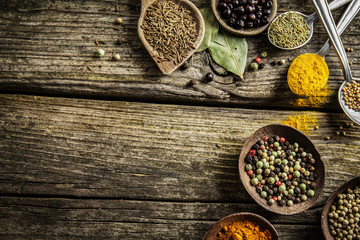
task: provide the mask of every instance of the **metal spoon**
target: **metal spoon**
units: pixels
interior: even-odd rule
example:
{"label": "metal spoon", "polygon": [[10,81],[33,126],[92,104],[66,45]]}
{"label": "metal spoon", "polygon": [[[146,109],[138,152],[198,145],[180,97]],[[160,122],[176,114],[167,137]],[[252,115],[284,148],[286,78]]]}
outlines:
{"label": "metal spoon", "polygon": [[[360,9],[360,1],[352,1],[348,6],[342,16],[338,23],[337,28],[338,31],[340,35],[342,34],[349,24],[354,18],[356,16]],[[325,60],[325,56],[329,51],[329,50],[331,46],[329,38],[326,43],[323,46],[318,53],[315,53],[318,55],[324,58],[323,62],[326,64]],[[308,98],[310,96],[304,95]],[[293,92],[295,93],[299,95],[299,93]],[[324,81],[324,85],[327,83],[325,82]],[[289,83],[289,87],[291,88],[290,85]],[[299,56],[299,57],[303,55],[303,54]],[[321,88],[325,86],[319,87]],[[294,91],[293,89],[290,90]]]}
{"label": "metal spoon", "polygon": [[[302,13],[295,11],[290,11],[283,13],[278,16],[273,20],[268,29],[268,38],[271,44],[272,44],[276,47],[285,50],[293,50],[299,48],[303,46],[309,42],[313,34],[314,29],[313,24],[317,17],[317,16],[316,12],[310,15],[306,15]],[[293,12],[298,14],[302,16],[305,20],[307,24],[310,28],[309,32],[309,36],[307,40],[302,44],[298,46],[291,48],[286,48],[279,46],[272,41],[269,34],[270,32],[271,26],[280,16],[292,12]],[[353,0],[334,0],[329,4],[329,8],[332,10],[336,9],[352,1]]]}
{"label": "metal spoon", "polygon": [[[336,28],[339,34],[340,36],[348,26],[352,20],[356,17],[357,14],[360,10],[360,1],[353,0],[349,5],[348,5],[346,9],[338,23]],[[331,46],[330,39],[327,40],[327,41],[322,47],[317,54],[325,58],[325,55],[327,55]]]}
{"label": "metal spoon", "polygon": [[350,81],[360,81],[360,79],[353,78],[351,72],[350,66],[346,55],[345,50],[338,33],[336,28],[328,5],[325,0],[312,0],[315,6],[320,18],[323,23],[326,30],[339,58],[344,75],[345,81],[341,86],[338,93],[338,100],[343,110],[350,119],[356,123],[360,125],[360,113],[350,109],[345,104],[343,100],[343,96],[342,91],[343,87]]}

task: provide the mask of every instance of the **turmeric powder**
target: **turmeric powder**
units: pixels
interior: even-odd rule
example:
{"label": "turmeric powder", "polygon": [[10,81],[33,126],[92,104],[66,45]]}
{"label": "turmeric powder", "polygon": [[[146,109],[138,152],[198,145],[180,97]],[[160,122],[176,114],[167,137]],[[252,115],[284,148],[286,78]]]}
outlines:
{"label": "turmeric powder", "polygon": [[296,107],[318,107],[320,106],[327,101],[327,96],[332,92],[326,84],[325,87],[319,91],[317,92],[312,96],[304,98],[298,98],[293,105]]}
{"label": "turmeric powder", "polygon": [[324,87],[328,79],[329,75],[329,70],[324,58],[316,54],[309,53],[311,54],[303,54],[294,59],[292,63],[289,68],[287,76],[288,85],[292,92],[300,96],[313,96]]}
{"label": "turmeric powder", "polygon": [[271,240],[271,234],[269,230],[268,229],[262,230],[261,230],[259,225],[255,223],[248,221],[245,221],[241,222],[234,222],[231,224],[223,227],[218,233],[215,239],[216,240]]}
{"label": "turmeric powder", "polygon": [[287,116],[287,118],[281,123],[288,125],[297,129],[301,131],[307,132],[311,129],[315,129],[314,128],[317,124],[317,120],[318,120],[316,116],[312,114],[308,113],[303,113],[305,114],[300,114],[293,116]]}

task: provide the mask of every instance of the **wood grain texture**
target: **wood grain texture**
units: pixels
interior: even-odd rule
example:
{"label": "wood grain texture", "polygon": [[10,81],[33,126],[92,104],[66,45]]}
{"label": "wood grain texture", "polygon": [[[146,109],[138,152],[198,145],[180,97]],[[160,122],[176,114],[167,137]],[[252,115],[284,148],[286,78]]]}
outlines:
{"label": "wood grain texture", "polygon": [[[122,200],[87,200],[56,198],[31,198],[21,197],[6,198],[0,197],[0,236],[4,239],[29,239],[29,237],[39,239],[115,239],[141,239],[145,238],[150,239],[201,239],[211,225],[221,218],[231,213],[242,211],[251,211],[263,216],[265,213],[254,204],[234,204],[169,202]],[[319,208],[300,214],[296,217],[274,217],[270,219],[279,233],[281,239],[290,240],[295,238],[304,239],[310,236],[309,229],[313,239],[321,239],[321,231],[319,227],[311,226],[318,223],[320,219],[312,217],[319,214]]]}
{"label": "wood grain texture", "polygon": [[[294,216],[282,216],[270,213],[256,205],[242,186],[238,175],[237,162],[242,145],[250,134],[263,125],[278,122],[293,114],[300,114],[304,112],[241,109],[154,104],[12,95],[0,95],[0,193],[0,236],[4,239],[26,239],[30,236],[37,239],[84,239],[114,238],[129,239],[139,238],[158,239],[200,239],[214,222],[229,214],[242,211],[253,212],[265,217],[276,227],[281,239],[321,239],[320,218],[322,207],[329,195],[342,183],[360,173],[359,157],[359,151],[360,126],[346,129],[347,136],[336,136],[337,127],[346,121],[344,114],[335,114],[307,112],[318,118],[319,130],[306,133],[321,152],[326,169],[326,177],[324,193],[313,208]],[[326,141],[322,138],[326,135],[332,136],[332,140]]]}
{"label": "wood grain texture", "polygon": [[[190,68],[184,71],[178,70],[169,76],[162,75],[137,37],[137,23],[140,12],[140,1],[124,0],[120,3],[114,0],[104,1],[53,1],[16,0],[12,1],[2,1],[0,11],[0,92],[25,93],[40,95],[75,96],[79,97],[150,101],[155,102],[230,105],[235,106],[280,107],[295,108],[297,97],[291,93],[286,82],[286,75],[289,64],[299,54],[309,52],[317,52],[325,41],[327,37],[320,23],[316,22],[313,39],[303,48],[292,51],[279,50],[270,46],[265,33],[247,39],[249,47],[248,64],[263,51],[267,51],[269,56],[263,62],[267,64],[263,70],[255,72],[246,71],[245,80],[234,83],[233,76],[222,77],[216,75],[216,81],[209,83],[203,82],[203,76],[211,70],[207,53],[197,53],[189,61]],[[329,88],[333,93],[326,99],[322,99],[324,106],[312,103],[302,104],[308,107],[338,109],[336,93],[343,79],[341,68],[333,50],[326,58],[330,71]],[[344,33],[342,39],[346,47],[352,47],[355,51],[347,55],[353,63],[352,67],[354,77],[360,74],[358,52],[360,48],[358,37],[360,33],[360,18],[358,15]],[[291,1],[279,0],[278,5],[278,13],[294,9],[307,13],[315,11],[310,1]],[[100,46],[107,53],[103,59],[94,58],[94,53]],[[283,58],[287,60],[285,65],[272,67],[270,63]],[[204,0],[193,0],[194,4],[200,8],[210,5]],[[120,53],[121,61],[108,61],[113,52]],[[122,17],[125,22],[120,26],[113,24],[116,17]],[[104,40],[107,44],[98,46],[94,45],[94,40]],[[114,44],[118,37],[124,40],[120,45]],[[115,4],[119,4],[119,12],[114,12]],[[338,18],[342,11],[338,10],[333,13]],[[194,81],[195,85],[189,85],[190,80]]]}

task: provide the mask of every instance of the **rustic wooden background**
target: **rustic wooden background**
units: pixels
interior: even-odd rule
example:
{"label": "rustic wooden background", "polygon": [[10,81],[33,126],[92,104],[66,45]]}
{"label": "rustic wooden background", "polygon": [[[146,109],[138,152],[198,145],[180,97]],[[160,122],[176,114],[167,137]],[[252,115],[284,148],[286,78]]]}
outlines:
{"label": "rustic wooden background", "polygon": [[[196,54],[188,61],[189,69],[178,70],[169,76],[162,75],[139,41],[137,35],[137,20],[139,16],[140,1],[126,0],[76,0],[72,1],[50,0],[0,0],[0,238],[6,239],[201,239],[209,227],[220,218],[235,212],[248,211],[262,215],[274,224],[282,239],[321,239],[320,214],[327,197],[342,183],[360,174],[360,126],[345,128],[347,136],[337,136],[338,127],[349,121],[337,103],[337,90],[343,79],[340,65],[333,50],[326,58],[330,71],[328,87],[332,92],[321,105],[307,104],[300,107],[293,104],[299,99],[292,94],[286,83],[286,71],[292,60],[301,53],[318,51],[328,38],[321,24],[317,21],[313,38],[304,48],[292,51],[282,51],[270,46],[265,33],[247,39],[249,47],[248,63],[265,50],[269,53],[264,70],[254,72],[246,71],[244,80],[236,80],[230,73],[224,76],[216,75],[216,80],[209,83],[203,82],[203,76],[210,71],[220,72],[219,67],[214,65],[206,52]],[[326,168],[325,192],[314,207],[300,214],[292,216],[275,215],[260,208],[245,191],[240,182],[237,170],[237,161],[242,145],[255,130],[267,124],[282,122],[288,115],[309,114],[318,119],[319,130],[306,132],[320,151]],[[342,39],[345,46],[355,50],[347,55],[352,63],[353,76],[360,76],[359,53],[360,16],[358,16],[344,33]],[[314,10],[310,0],[278,0],[278,12],[296,10],[311,14]],[[103,59],[94,58],[96,40],[105,41],[101,46],[107,53]],[[210,5],[208,0],[193,0],[199,8]],[[121,61],[108,61],[113,52],[121,54]],[[271,66],[271,62],[286,58],[286,65]],[[121,25],[115,25],[114,20],[119,16],[125,22]],[[342,14],[343,8],[333,12],[336,19]],[[115,11],[115,4],[119,4],[119,12]],[[324,136],[331,136],[331,140],[325,141]],[[120,38],[121,44],[114,43]]]}

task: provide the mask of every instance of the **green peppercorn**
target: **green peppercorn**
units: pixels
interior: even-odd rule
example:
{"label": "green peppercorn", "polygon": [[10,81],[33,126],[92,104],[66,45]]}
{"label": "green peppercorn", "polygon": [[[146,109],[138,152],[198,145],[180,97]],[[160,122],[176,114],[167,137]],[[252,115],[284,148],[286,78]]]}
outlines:
{"label": "green peppercorn", "polygon": [[303,183],[300,184],[300,189],[302,190],[306,190],[306,185]]}
{"label": "green peppercorn", "polygon": [[104,50],[100,48],[100,50],[99,48],[96,52],[96,56],[100,58],[104,56],[105,55],[105,51]]}
{"label": "green peppercorn", "polygon": [[260,55],[262,58],[266,58],[268,54],[267,53],[266,51],[262,51]]}
{"label": "green peppercorn", "polygon": [[270,163],[266,162],[263,164],[263,168],[266,169],[268,169],[270,165],[268,164]]}
{"label": "green peppercorn", "polygon": [[278,148],[279,146],[279,142],[274,142],[273,146],[274,144],[274,147]]}
{"label": "green peppercorn", "polygon": [[294,148],[298,148],[299,146],[299,144],[297,143],[295,143],[293,144]]}
{"label": "green peppercorn", "polygon": [[277,157],[278,155],[276,151],[273,151],[272,154],[274,157]]}
{"label": "green peppercorn", "polygon": [[261,197],[264,198],[268,197],[267,196],[267,192],[266,191],[262,191],[261,193]]}
{"label": "green peppercorn", "polygon": [[268,203],[270,206],[274,204],[275,202],[275,200],[271,198],[268,200]]}
{"label": "green peppercorn", "polygon": [[275,182],[275,181],[274,177],[270,177],[269,176],[268,181],[270,184],[274,184]]}
{"label": "green peppercorn", "polygon": [[247,171],[252,170],[252,165],[248,164],[247,163],[246,168]]}
{"label": "green peppercorn", "polygon": [[256,176],[256,177],[258,180],[262,180],[263,178],[261,174],[257,175]]}
{"label": "green peppercorn", "polygon": [[311,190],[308,190],[307,194],[310,198],[311,197],[315,195],[315,192],[314,191],[310,189]]}
{"label": "green peppercorn", "polygon": [[258,161],[256,164],[257,169],[258,168],[262,168],[263,166],[263,162],[262,161]]}
{"label": "green peppercorn", "polygon": [[299,171],[295,171],[293,174],[293,175],[295,178],[299,178],[301,175]]}
{"label": "green peppercorn", "polygon": [[251,181],[251,184],[255,186],[258,185],[259,181],[257,178],[253,178]]}
{"label": "green peppercorn", "polygon": [[290,195],[294,195],[294,190],[293,189],[289,189],[288,192]]}
{"label": "green peppercorn", "polygon": [[256,71],[258,68],[258,63],[254,62],[253,62],[250,64],[250,68],[252,71]]}
{"label": "green peppercorn", "polygon": [[295,172],[296,171],[300,171],[298,170],[301,169],[301,166],[298,164],[297,163],[294,167]]}
{"label": "green peppercorn", "polygon": [[303,194],[302,196],[301,194],[301,199],[302,201],[306,201],[307,200],[307,196]]}
{"label": "green peppercorn", "polygon": [[292,200],[288,200],[287,203],[288,206],[292,206],[293,205],[293,201]]}
{"label": "green peppercorn", "polygon": [[278,189],[280,193],[282,193],[286,191],[286,187],[283,183],[281,186],[280,185]]}

